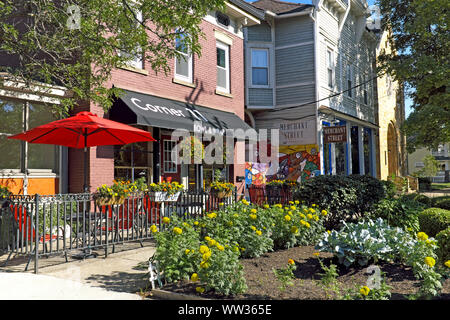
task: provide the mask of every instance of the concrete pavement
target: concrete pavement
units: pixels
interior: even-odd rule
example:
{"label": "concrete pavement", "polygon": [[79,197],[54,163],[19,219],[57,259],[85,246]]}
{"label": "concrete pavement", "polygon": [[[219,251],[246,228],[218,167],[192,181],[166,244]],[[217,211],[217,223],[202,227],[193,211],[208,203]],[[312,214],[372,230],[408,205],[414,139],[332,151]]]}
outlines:
{"label": "concrete pavement", "polygon": [[142,248],[110,254],[106,260],[103,255],[96,258],[70,262],[52,266],[40,268],[38,276],[32,273],[0,272],[0,299],[7,300],[21,299],[26,300],[119,300],[140,300],[141,298],[137,293],[149,285],[148,277],[144,277],[148,270],[137,265],[146,261],[153,255],[155,249],[152,245]]}

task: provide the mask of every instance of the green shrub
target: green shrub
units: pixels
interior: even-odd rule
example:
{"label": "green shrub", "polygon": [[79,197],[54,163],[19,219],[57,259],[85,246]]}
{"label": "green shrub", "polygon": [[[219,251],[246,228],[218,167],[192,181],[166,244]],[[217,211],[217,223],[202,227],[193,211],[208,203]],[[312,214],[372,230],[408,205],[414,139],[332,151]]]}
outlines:
{"label": "green shrub", "polygon": [[397,191],[397,187],[396,187],[395,183],[389,180],[383,180],[379,182],[381,182],[385,191],[387,199],[388,198],[392,198],[396,195]]}
{"label": "green shrub", "polygon": [[386,192],[381,181],[369,176],[361,176],[357,175],[347,176],[335,176],[323,175],[315,177],[304,182],[294,194],[294,199],[306,202],[307,205],[317,204],[321,208],[327,210],[329,214],[325,224],[328,229],[334,229],[338,227],[341,220],[348,221],[355,219],[361,218],[373,205],[386,197]]}
{"label": "green shrub", "polygon": [[369,217],[373,219],[381,218],[387,222],[390,226],[399,227],[405,230],[416,232],[420,231],[418,215],[425,209],[425,205],[419,202],[402,197],[399,198],[385,199],[374,205],[370,212],[368,214]]}
{"label": "green shrub", "polygon": [[437,208],[430,208],[423,211],[419,214],[419,218],[420,230],[432,237],[435,237],[440,231],[445,229],[450,226],[450,211],[448,210]]}
{"label": "green shrub", "polygon": [[447,209],[445,210],[450,210],[450,197],[438,197],[432,199],[432,206],[436,208]]}
{"label": "green shrub", "polygon": [[422,203],[428,207],[431,207],[432,202],[431,198],[430,198],[423,194],[418,194],[412,199],[415,201]]}
{"label": "green shrub", "polygon": [[436,236],[436,240],[438,241],[438,245],[437,254],[439,259],[441,263],[445,263],[446,261],[450,260],[450,227],[448,227],[448,228],[439,232]]}

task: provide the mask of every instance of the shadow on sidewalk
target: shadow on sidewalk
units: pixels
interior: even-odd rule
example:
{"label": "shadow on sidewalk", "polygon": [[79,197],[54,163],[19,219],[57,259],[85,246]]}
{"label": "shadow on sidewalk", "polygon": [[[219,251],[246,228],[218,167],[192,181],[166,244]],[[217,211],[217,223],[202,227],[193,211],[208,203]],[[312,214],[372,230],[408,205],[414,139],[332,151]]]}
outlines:
{"label": "shadow on sidewalk", "polygon": [[150,285],[148,278],[146,275],[146,270],[141,273],[137,273],[117,272],[107,275],[101,274],[94,274],[85,279],[85,283],[86,283],[94,287],[97,287],[116,292],[136,293],[140,291],[140,289],[144,289]]}

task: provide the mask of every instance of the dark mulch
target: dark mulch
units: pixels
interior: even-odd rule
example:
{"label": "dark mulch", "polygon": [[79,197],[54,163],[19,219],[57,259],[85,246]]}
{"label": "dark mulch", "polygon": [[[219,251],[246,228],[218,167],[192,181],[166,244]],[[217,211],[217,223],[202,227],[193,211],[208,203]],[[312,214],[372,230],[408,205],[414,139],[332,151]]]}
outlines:
{"label": "dark mulch", "polygon": [[[335,295],[330,291],[326,291],[320,283],[322,270],[317,257],[312,254],[317,251],[311,246],[302,246],[268,253],[258,258],[248,259],[242,259],[248,291],[244,294],[233,296],[224,296],[210,292],[206,292],[200,295],[194,291],[197,284],[186,281],[166,285],[161,289],[169,291],[186,294],[190,294],[212,299],[257,300],[321,300],[332,299]],[[410,268],[400,264],[381,263],[377,264],[385,275],[385,280],[391,288],[391,300],[404,300],[409,295],[417,292],[420,282],[416,280]],[[366,271],[367,267],[351,267],[347,269],[340,265],[333,259],[331,254],[321,253],[320,256],[324,264],[328,266],[332,263],[338,265],[338,279],[340,288],[353,288],[357,285],[361,286],[365,285],[368,278]],[[286,268],[288,259],[293,259],[296,263],[294,286],[287,286],[285,290],[280,289],[281,284],[274,275],[272,268]],[[444,282],[444,286],[439,299],[450,299],[450,278]]]}

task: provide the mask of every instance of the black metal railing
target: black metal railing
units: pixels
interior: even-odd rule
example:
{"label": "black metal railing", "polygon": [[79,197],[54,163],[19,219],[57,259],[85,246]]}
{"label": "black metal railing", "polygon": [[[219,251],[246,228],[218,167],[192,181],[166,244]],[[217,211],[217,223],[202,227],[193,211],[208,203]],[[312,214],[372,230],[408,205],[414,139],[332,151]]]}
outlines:
{"label": "black metal railing", "polygon": [[268,205],[278,204],[287,205],[291,201],[293,201],[293,189],[287,186],[277,187],[269,187],[265,185],[258,186],[254,185],[248,187],[248,193],[250,198],[250,202],[251,202],[257,205],[270,204]]}
{"label": "black metal railing", "polygon": [[162,221],[162,217],[176,214],[182,218],[190,218],[203,216],[207,212],[218,210],[221,205],[229,205],[237,200],[236,189],[230,197],[220,198],[214,194],[203,191],[182,191],[176,201],[157,201],[152,193],[141,193],[131,194],[119,204],[100,204],[93,194],[66,194],[47,196],[36,195],[28,196],[14,195],[2,201],[0,213],[0,256],[7,255],[4,265],[8,263],[13,255],[24,255],[28,257],[28,261],[25,267],[26,271],[30,263],[34,258],[34,272],[38,273],[40,257],[58,254],[63,254],[68,262],[68,253],[76,250],[81,251],[80,255],[89,254],[94,249],[104,249],[106,258],[111,247],[113,254],[116,245],[136,241],[140,243],[153,237],[150,227],[154,225],[159,226]]}

